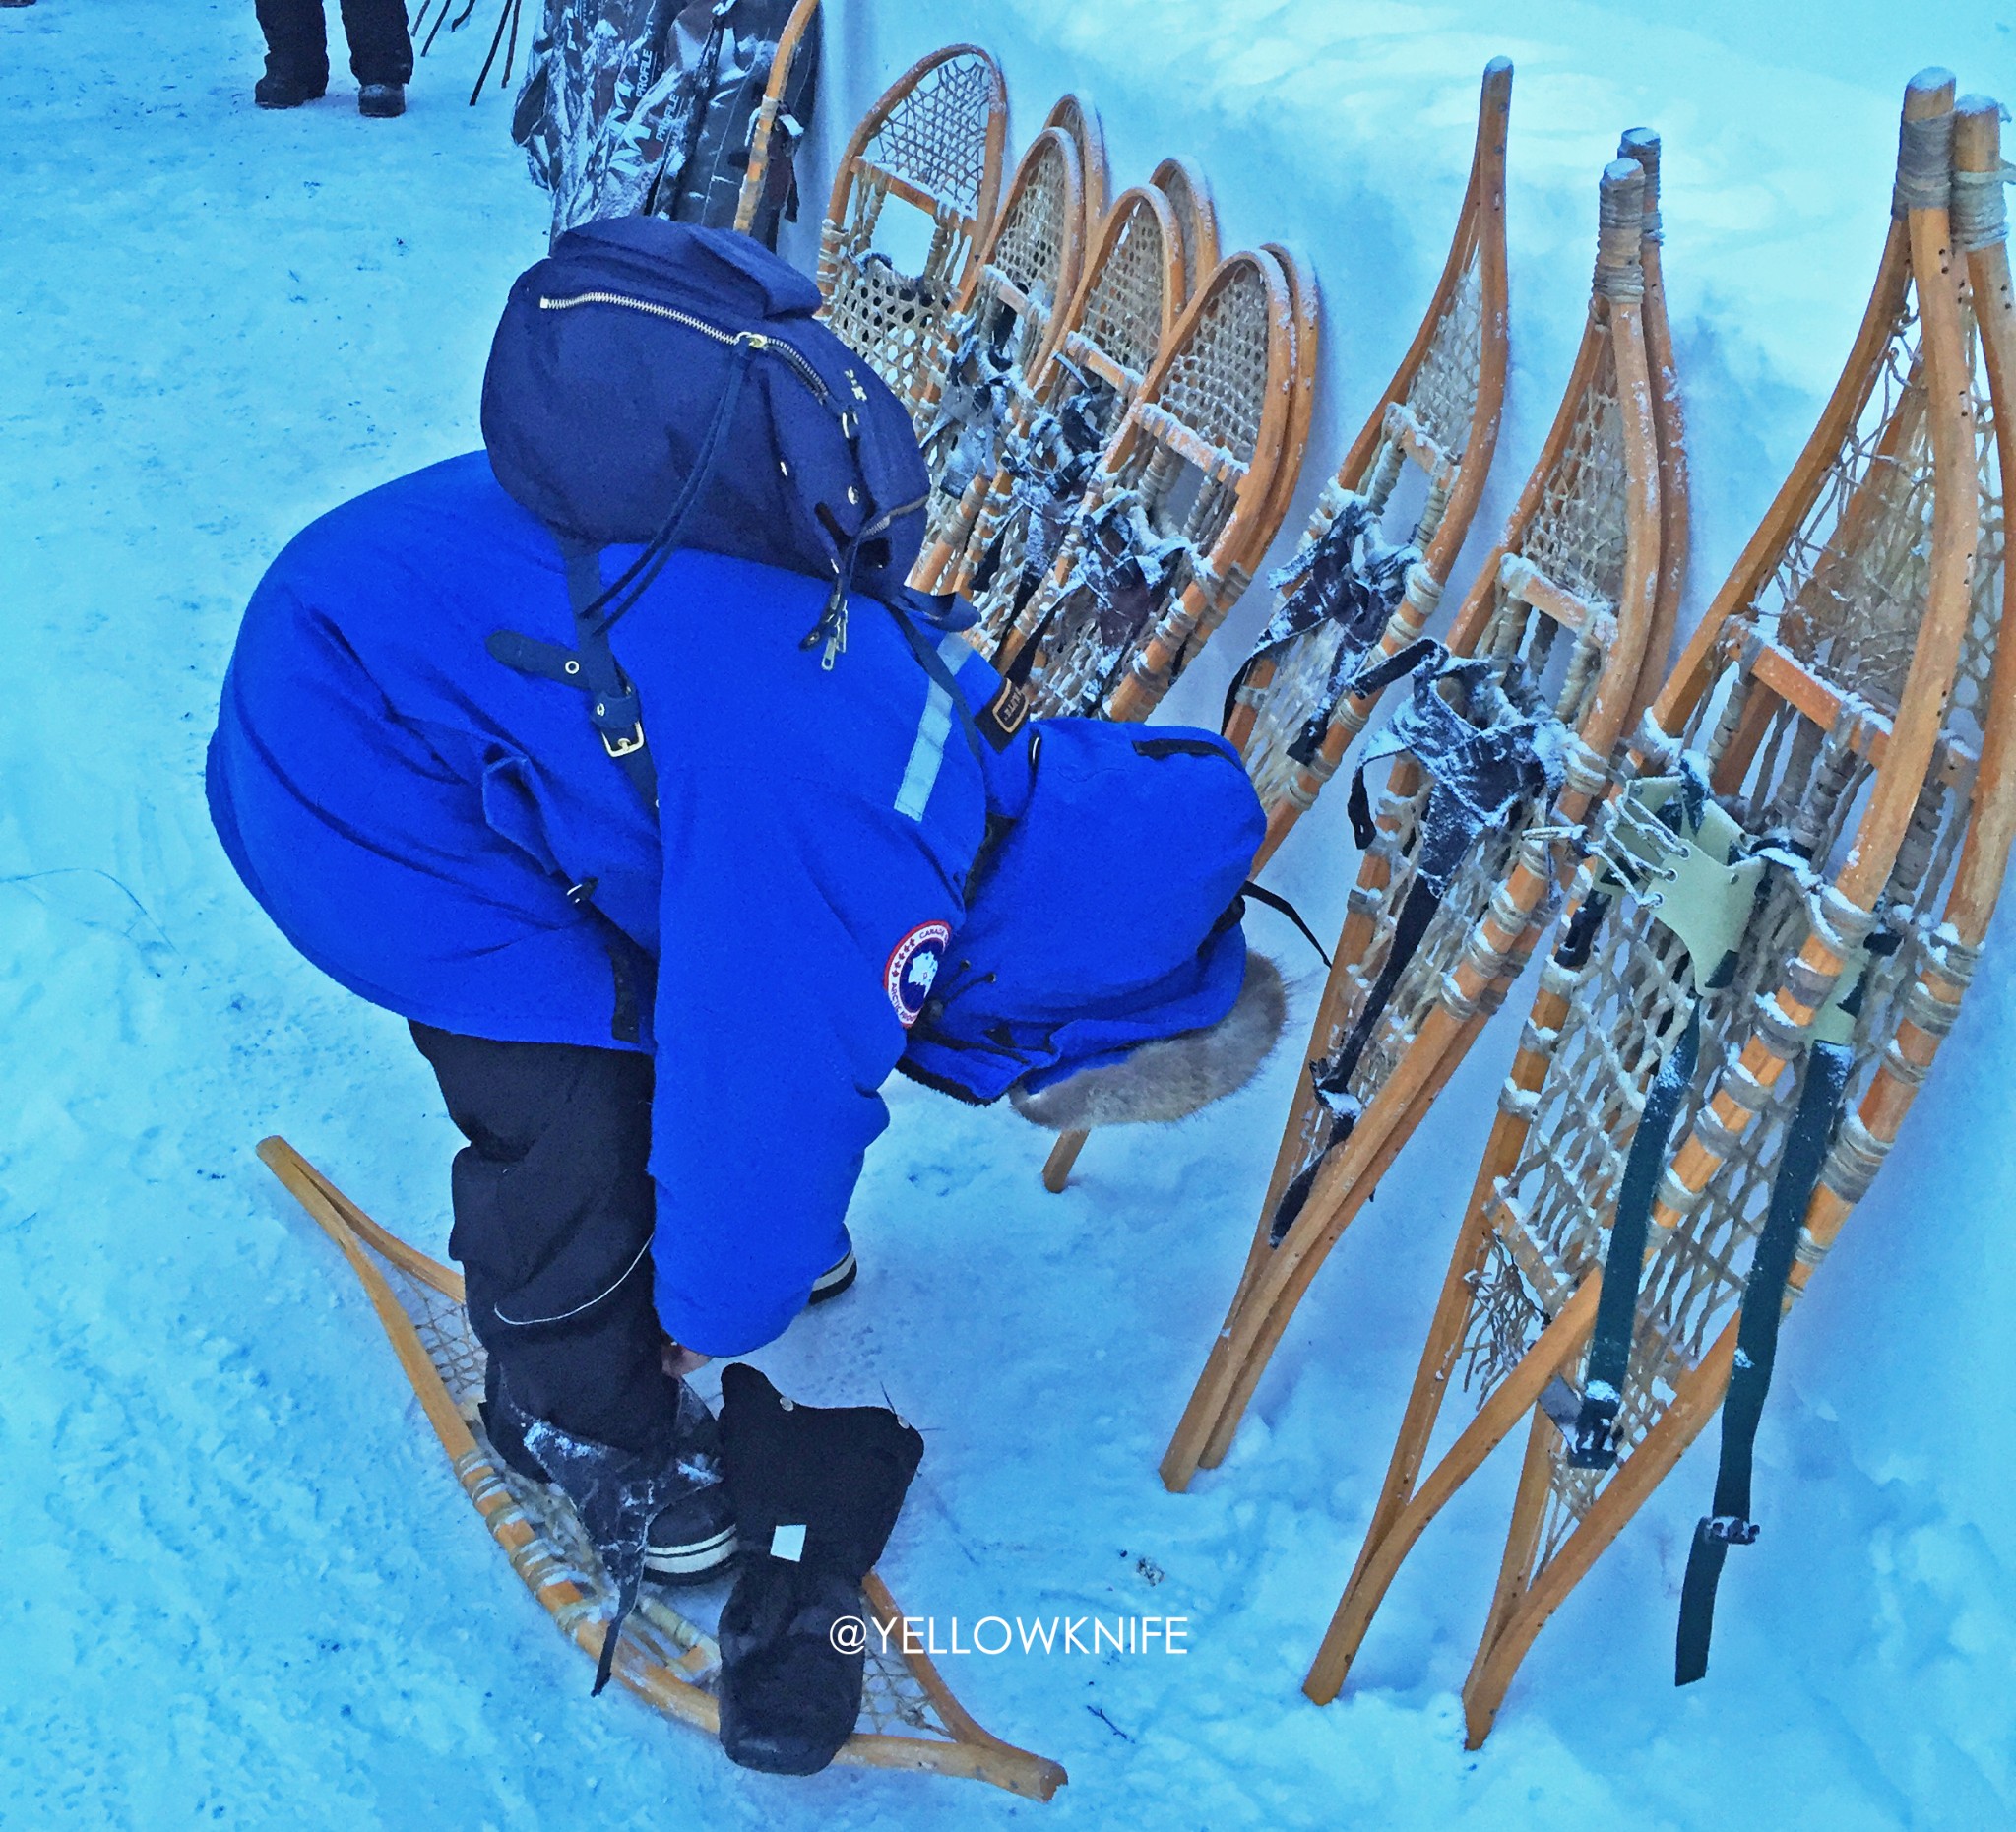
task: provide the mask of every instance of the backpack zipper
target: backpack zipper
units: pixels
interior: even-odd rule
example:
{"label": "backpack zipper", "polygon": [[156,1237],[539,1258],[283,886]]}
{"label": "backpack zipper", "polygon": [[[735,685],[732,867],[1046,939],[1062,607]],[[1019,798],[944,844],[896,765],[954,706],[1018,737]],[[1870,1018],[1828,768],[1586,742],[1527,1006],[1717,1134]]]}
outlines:
{"label": "backpack zipper", "polygon": [[[777,353],[828,411],[833,407],[830,390],[806,358],[785,340],[754,332],[734,332],[679,309],[629,295],[598,289],[563,296],[540,295],[539,309],[559,311],[591,304],[619,306],[674,322],[726,347],[744,345],[758,353]],[[821,621],[800,645],[808,649],[824,635],[827,640],[821,666],[831,671],[837,655],[846,648],[847,610],[844,580],[836,579],[835,598]],[[896,520],[925,505],[929,492],[914,501],[886,510],[870,520],[855,537],[855,545],[880,534]],[[851,441],[854,431],[852,411],[844,409],[840,414],[843,433]]]}
{"label": "backpack zipper", "polygon": [[830,391],[811,364],[787,341],[755,332],[732,332],[696,316],[662,304],[605,290],[593,290],[562,297],[542,295],[539,300],[540,310],[563,310],[590,304],[621,306],[677,323],[724,346],[744,345],[758,352],[779,354],[823,405],[830,405]]}

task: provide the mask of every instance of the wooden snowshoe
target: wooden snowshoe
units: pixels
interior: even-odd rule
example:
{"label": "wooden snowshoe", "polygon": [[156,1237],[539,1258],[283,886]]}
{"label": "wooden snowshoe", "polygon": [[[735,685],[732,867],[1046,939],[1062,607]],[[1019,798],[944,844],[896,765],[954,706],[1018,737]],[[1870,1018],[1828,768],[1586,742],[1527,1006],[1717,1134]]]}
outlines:
{"label": "wooden snowshoe", "polygon": [[1480,729],[1530,730],[1532,751],[1560,759],[1560,779],[1470,837],[1454,858],[1435,861],[1438,778],[1412,749],[1401,748],[1381,797],[1308,1055],[1239,1287],[1161,1468],[1172,1489],[1223,1458],[1256,1383],[1309,1283],[1524,967],[1547,915],[1559,837],[1576,830],[1603,794],[1606,759],[1639,689],[1644,645],[1656,621],[1661,479],[1643,307],[1641,164],[1620,159],[1604,174],[1599,264],[1584,338],[1553,427],[1498,548],[1490,555],[1447,639],[1456,671],[1473,670],[1464,717]]}
{"label": "wooden snowshoe", "polygon": [[[423,1254],[371,1220],[279,1136],[258,1145],[259,1156],[342,1251],[369,1297],[464,1489],[526,1586],[592,1662],[598,1660],[613,1600],[593,1550],[566,1502],[541,1485],[525,1481],[493,1455],[476,1413],[484,1382],[485,1354],[469,1328],[460,1274]],[[885,1652],[880,1633],[870,1632],[860,1726],[835,1759],[844,1764],[921,1771],[981,1781],[1033,1800],[1047,1800],[1067,1779],[1062,1766],[991,1737],[963,1709],[927,1657],[902,1652],[901,1613],[880,1576],[870,1573],[864,1586],[869,1612],[890,1634]],[[720,1715],[711,1685],[721,1661],[711,1635],[647,1587],[621,1632],[612,1670],[615,1678],[662,1714],[714,1737]]]}
{"label": "wooden snowshoe", "polygon": [[[1995,102],[1954,99],[1950,74],[1927,70],[1908,87],[1893,219],[1873,293],[1844,372],[1804,451],[1632,739],[1508,1078],[1366,1541],[1304,1688],[1321,1703],[1339,1691],[1390,1581],[1425,1527],[1501,1441],[1530,1420],[1523,1467],[1490,1615],[1464,1692],[1471,1747],[1487,1736],[1518,1666],[1544,1622],[1717,1414],[1735,1374],[1760,1404],[1748,1328],[1791,1307],[1881,1167],[1971,980],[2016,833],[2016,659],[1997,641],[2011,594],[2001,543],[2016,363]],[[1480,1393],[1478,1414],[1428,1468],[1440,1404],[1459,1368]],[[1714,1505],[1695,1548],[1754,1539],[1744,1462],[1737,1509]],[[1706,1669],[1705,1622],[1688,1618],[1692,1553],[1675,1667],[1683,1684]],[[1840,1090],[1825,1126],[1809,1125],[1809,1088],[1824,1068]],[[1758,1295],[1749,1285],[1773,1233],[1782,1254]],[[1658,808],[1691,792],[1697,816]]]}
{"label": "wooden snowshoe", "polygon": [[1035,139],[1019,163],[1000,211],[908,402],[932,486],[923,553],[912,582],[931,589],[943,558],[963,542],[998,471],[1008,428],[1027,404],[1030,379],[1042,371],[1063,327],[1085,258],[1085,181],[1079,143],[1061,127],[1048,127]]}
{"label": "wooden snowshoe", "polygon": [[1027,660],[1032,707],[1037,716],[1087,715],[1125,721],[1146,719],[1238,600],[1280,524],[1292,490],[1314,374],[1315,290],[1308,276],[1266,250],[1231,254],[1209,275],[1172,330],[1073,516],[1055,562],[1000,640],[992,660],[1003,669]]}
{"label": "wooden snowshoe", "polygon": [[1209,183],[1199,166],[1188,158],[1172,157],[1164,159],[1150,176],[1149,185],[1166,196],[1174,214],[1179,234],[1182,297],[1186,301],[1218,265],[1221,255],[1215,201]]}
{"label": "wooden snowshoe", "polygon": [[1181,226],[1166,196],[1154,187],[1134,187],[1121,194],[1098,229],[1080,285],[1048,355],[1022,389],[1006,419],[1000,453],[983,490],[976,488],[920,563],[915,580],[969,597],[980,620],[972,640],[989,651],[998,642],[1036,585],[1041,581],[1093,469],[1102,461],[1182,308]]}
{"label": "wooden snowshoe", "polygon": [[[994,59],[978,46],[958,43],[928,55],[891,86],[858,124],[843,152],[823,227],[817,274],[826,323],[902,400],[911,401],[937,349],[943,328],[994,220],[1002,176],[1008,109],[1005,82]],[[906,251],[915,241],[923,244],[921,261]]]}
{"label": "wooden snowshoe", "polygon": [[[1468,534],[1494,451],[1505,385],[1507,297],[1504,215],[1505,146],[1512,77],[1511,63],[1497,58],[1485,71],[1470,178],[1445,267],[1414,343],[1319,501],[1283,586],[1296,585],[1349,503],[1364,504],[1375,528],[1384,518],[1408,464],[1425,474],[1424,495],[1393,540],[1416,555],[1394,582],[1402,594],[1363,660],[1396,653],[1420,636]],[[1236,682],[1225,733],[1241,751],[1268,814],[1269,830],[1254,866],[1262,865],[1338,766],[1347,747],[1368,721],[1377,697],[1329,691],[1346,626],[1335,618],[1254,653]],[[1312,722],[1318,743],[1305,757],[1291,754]]]}

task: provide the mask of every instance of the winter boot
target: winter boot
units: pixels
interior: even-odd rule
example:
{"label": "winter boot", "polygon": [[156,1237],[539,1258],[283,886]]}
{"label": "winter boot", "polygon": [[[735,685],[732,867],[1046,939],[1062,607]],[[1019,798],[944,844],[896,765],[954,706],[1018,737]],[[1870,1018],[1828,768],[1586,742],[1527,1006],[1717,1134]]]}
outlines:
{"label": "winter boot", "polygon": [[920,1434],[883,1408],[823,1409],[792,1404],[754,1368],[737,1363],[724,1369],[721,1434],[727,1485],[744,1552],[740,1573],[721,1616],[720,1737],[726,1753],[739,1765],[779,1774],[805,1775],[825,1767],[851,1734],[860,1711],[866,1647],[843,1653],[833,1644],[835,1623],[867,1616],[861,1581],[880,1555],[924,1450]]}
{"label": "winter boot", "polygon": [[674,1467],[686,1477],[686,1487],[653,1517],[645,1538],[643,1577],[668,1587],[702,1582],[721,1573],[735,1557],[737,1542],[733,1516],[722,1476],[723,1465],[718,1424],[702,1398],[683,1380],[678,1383],[679,1410],[675,1435]]}
{"label": "winter boot", "polygon": [[500,1455],[524,1474],[538,1469],[568,1498],[601,1560],[616,1597],[594,1688],[598,1693],[607,1681],[620,1631],[645,1579],[671,1586],[697,1582],[720,1573],[736,1555],[734,1521],[723,1483],[718,1428],[704,1402],[683,1381],[678,1383],[678,1412],[664,1451],[646,1456],[581,1437],[524,1412],[503,1382],[494,1383],[482,1413]]}
{"label": "winter boot", "polygon": [[808,1297],[808,1306],[816,1306],[839,1296],[852,1287],[857,1275],[858,1265],[850,1242],[842,1258],[815,1280]]}
{"label": "winter boot", "polygon": [[405,112],[404,85],[397,83],[367,83],[360,86],[357,104],[360,115],[371,118],[397,118]]}
{"label": "winter boot", "polygon": [[327,85],[326,72],[321,75],[270,70],[255,85],[254,97],[256,105],[265,109],[284,109],[296,107],[325,95]]}

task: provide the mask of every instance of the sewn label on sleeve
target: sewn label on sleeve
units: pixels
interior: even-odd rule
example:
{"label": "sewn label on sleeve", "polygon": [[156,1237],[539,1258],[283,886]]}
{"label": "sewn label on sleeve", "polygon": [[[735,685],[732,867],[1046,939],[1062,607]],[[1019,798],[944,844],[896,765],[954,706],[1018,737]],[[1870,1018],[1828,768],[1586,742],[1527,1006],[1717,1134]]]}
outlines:
{"label": "sewn label on sleeve", "polygon": [[894,948],[885,967],[885,988],[903,1028],[913,1027],[922,1011],[941,967],[951,936],[950,926],[941,920],[914,926]]}

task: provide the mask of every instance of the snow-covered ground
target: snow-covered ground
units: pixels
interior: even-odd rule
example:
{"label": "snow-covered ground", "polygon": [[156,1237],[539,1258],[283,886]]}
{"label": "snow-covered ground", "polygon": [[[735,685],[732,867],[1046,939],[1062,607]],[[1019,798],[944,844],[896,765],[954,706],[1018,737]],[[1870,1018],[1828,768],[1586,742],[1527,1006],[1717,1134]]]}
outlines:
{"label": "snow-covered ground", "polygon": [[[1035,1184],[1041,1142],[1008,1112],[968,1112],[902,1084],[852,1218],[866,1266],[858,1292],[755,1359],[811,1400],[890,1397],[926,1430],[930,1451],[884,1569],[915,1611],[1187,1616],[1187,1655],[954,1658],[947,1674],[984,1723],[1066,1763],[1073,1781],[1048,1808],[947,1781],[837,1771],[797,1784],[747,1775],[620,1695],[590,1702],[586,1667],[507,1575],[445,1470],[360,1296],[250,1155],[259,1135],[282,1129],[384,1218],[438,1245],[454,1136],[399,1022],[340,993],[294,958],[238,888],[208,830],[199,766],[237,614],[263,565],[300,524],[355,490],[475,443],[479,365],[506,284],[541,248],[546,212],[505,137],[503,102],[465,109],[476,23],[424,63],[406,121],[360,122],[346,82],[296,114],[253,110],[258,33],[245,0],[44,0],[0,22],[0,1348],[8,1581],[0,1591],[0,1824],[9,1827],[1105,1826],[1991,1826],[2016,1817],[2016,1530],[2011,1524],[2016,1289],[2007,1242],[2016,949],[2000,936],[1924,1105],[1788,1336],[1759,1453],[1764,1539],[1731,1563],[1711,1678],[1681,1694],[1669,1684],[1679,1566],[1712,1471],[1697,1448],[1543,1634],[1484,1751],[1465,1754],[1456,1693],[1484,1611],[1512,1478],[1508,1451],[1437,1524],[1392,1594],[1346,1698],[1318,1711],[1296,1686],[1360,1537],[1510,1037],[1487,1039],[1303,1306],[1226,1470],[1171,1497],[1153,1467],[1230,1289],[1295,1066],[1288,1051],[1259,1086],[1168,1139],[1095,1141],[1064,1197]],[[1515,56],[1510,210],[1517,369],[1486,531],[1530,463],[1579,321],[1597,172],[1619,128],[1649,120],[1668,134],[1668,263],[1699,479],[1695,602],[1704,601],[1804,433],[1859,310],[1882,230],[1898,93],[1918,64],[1951,62],[1967,87],[2016,95],[2016,42],[1987,0],[1896,8],[1886,0],[1345,5],[1332,0],[841,0],[832,11],[824,156],[890,74],[936,41],[965,34],[1001,53],[1025,135],[1067,84],[1102,103],[1119,184],[1185,151],[1215,177],[1228,242],[1287,236],[1315,259],[1329,305],[1313,488],[1399,353],[1448,235],[1483,59]],[[1332,927],[1351,865],[1337,796],[1297,831],[1280,875]],[[1201,717],[1262,606],[1255,597],[1175,707]]]}

